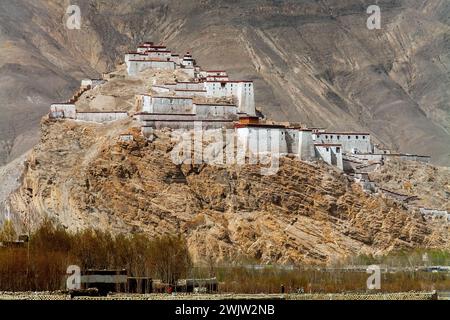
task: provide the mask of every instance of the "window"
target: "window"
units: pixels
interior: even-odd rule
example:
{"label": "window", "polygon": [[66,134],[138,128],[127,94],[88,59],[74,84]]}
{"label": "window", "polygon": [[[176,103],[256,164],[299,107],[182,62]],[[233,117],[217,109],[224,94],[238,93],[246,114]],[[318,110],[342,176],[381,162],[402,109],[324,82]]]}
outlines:
{"label": "window", "polygon": [[328,139],[328,135],[327,136],[326,134],[325,139]]}
{"label": "window", "polygon": [[356,135],[356,139],[359,139],[358,135],[357,137]]}
{"label": "window", "polygon": [[329,152],[329,148],[327,146],[326,151]]}
{"label": "window", "polygon": [[352,137],[348,136],[348,140],[352,139],[350,138]]}
{"label": "window", "polygon": [[366,136],[363,136],[363,139],[366,139]]}
{"label": "window", "polygon": [[340,153],[340,147],[337,147],[336,149],[336,153]]}
{"label": "window", "polygon": [[340,140],[340,136],[338,134],[337,139],[338,140]]}

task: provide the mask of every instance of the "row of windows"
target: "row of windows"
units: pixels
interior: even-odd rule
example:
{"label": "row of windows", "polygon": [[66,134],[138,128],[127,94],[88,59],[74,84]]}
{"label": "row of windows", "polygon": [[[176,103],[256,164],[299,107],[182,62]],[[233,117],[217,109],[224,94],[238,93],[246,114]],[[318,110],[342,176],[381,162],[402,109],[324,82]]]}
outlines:
{"label": "row of windows", "polygon": [[[340,147],[336,147],[336,153],[340,153],[341,149]],[[326,147],[326,151],[329,152],[330,150],[330,148],[328,147]]]}
{"label": "row of windows", "polygon": [[[332,134],[331,136],[325,135],[325,139],[331,138],[329,139],[334,139],[334,137]],[[337,135],[339,136],[336,136],[337,140],[340,140],[341,136]],[[360,136],[355,136],[355,140],[356,138],[358,141],[359,137]],[[362,139],[365,140],[366,138],[366,136],[362,136]],[[347,139],[350,140],[351,138],[351,136],[348,136]]]}
{"label": "row of windows", "polygon": [[[253,85],[251,84],[244,84],[244,88],[250,87],[249,88]],[[222,83],[221,82],[220,87],[224,88],[224,86],[225,88],[227,83]],[[236,84],[230,83],[231,88],[235,87],[233,86],[238,86],[238,84]],[[217,86],[215,85],[219,86],[218,84],[213,83],[212,86],[213,84],[213,88],[214,88]]]}

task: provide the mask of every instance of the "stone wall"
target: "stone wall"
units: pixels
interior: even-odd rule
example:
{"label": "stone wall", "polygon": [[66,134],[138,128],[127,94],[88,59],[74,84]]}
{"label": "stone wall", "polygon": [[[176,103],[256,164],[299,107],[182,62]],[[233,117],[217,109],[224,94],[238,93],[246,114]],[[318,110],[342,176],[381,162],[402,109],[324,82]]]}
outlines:
{"label": "stone wall", "polygon": [[177,114],[181,114],[194,113],[194,108],[192,98],[172,97],[153,97],[144,95],[139,98],[140,110],[147,113]]}
{"label": "stone wall", "polygon": [[343,167],[342,149],[340,145],[315,145],[316,155],[316,157],[322,160],[328,164],[337,167],[342,170],[343,170],[344,166]]}
{"label": "stone wall", "polygon": [[371,138],[370,134],[360,133],[352,133],[327,132],[315,133],[314,132],[313,137],[315,143],[326,144],[342,144],[343,152],[348,153],[372,153],[372,149]]}
{"label": "stone wall", "polygon": [[275,154],[287,154],[288,152],[285,129],[284,128],[270,127],[244,127],[242,128],[237,128],[236,131],[237,137],[240,142],[244,147],[246,151],[247,150],[253,154],[264,154],[268,153]]}
{"label": "stone wall", "polygon": [[144,70],[149,69],[153,69],[170,70],[174,71],[176,66],[174,62],[170,61],[142,60],[130,60],[127,64],[127,71],[129,75],[135,75]]}
{"label": "stone wall", "polygon": [[193,97],[206,97],[206,91],[204,90],[190,90],[178,89],[174,91],[176,96]]}
{"label": "stone wall", "polygon": [[50,117],[53,118],[59,118],[76,119],[76,108],[75,104],[52,104],[50,108]]}
{"label": "stone wall", "polygon": [[198,104],[194,104],[194,111],[196,115],[197,115],[199,119],[213,119],[217,118],[238,120],[237,113],[237,107],[234,105],[212,104],[200,104],[196,103]]}
{"label": "stone wall", "polygon": [[126,112],[78,112],[76,118],[77,120],[90,122],[105,123],[124,119],[128,117],[128,113]]}
{"label": "stone wall", "polygon": [[237,100],[237,104],[239,112],[248,114],[249,115],[255,115],[256,113],[254,98],[254,87],[252,82],[248,81],[225,81],[219,82],[205,82],[205,88],[207,92],[207,97],[214,98],[229,97],[233,97]]}
{"label": "stone wall", "polygon": [[[170,120],[163,120],[159,121],[155,120],[156,121],[145,121],[146,125],[142,127],[142,133],[147,137],[149,132],[153,132],[153,129],[166,129],[164,128],[173,129],[182,129],[189,130],[193,130],[196,122],[191,120],[192,121],[184,120],[183,121],[177,120],[172,121]],[[200,122],[202,126],[202,129],[214,129],[227,128],[232,129],[234,125],[234,121],[220,120],[205,120]]]}

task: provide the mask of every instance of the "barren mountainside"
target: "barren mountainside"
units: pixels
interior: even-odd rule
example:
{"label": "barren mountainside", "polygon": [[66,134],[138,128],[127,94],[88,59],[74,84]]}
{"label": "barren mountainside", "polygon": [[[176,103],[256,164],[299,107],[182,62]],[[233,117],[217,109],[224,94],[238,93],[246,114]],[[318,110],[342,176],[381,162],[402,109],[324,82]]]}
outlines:
{"label": "barren mountainside", "polygon": [[68,99],[82,77],[96,77],[102,72],[115,69],[123,60],[123,54],[142,40],[161,41],[180,53],[191,50],[204,68],[229,70],[233,78],[249,78],[255,81],[257,105],[269,119],[287,120],[336,129],[369,131],[386,146],[405,152],[431,155],[436,163],[448,165],[450,160],[450,101],[449,97],[450,77],[450,3],[445,0],[377,0],[382,10],[382,30],[370,31],[366,28],[367,8],[374,1],[364,0],[242,0],[163,1],[157,0],[130,0],[124,1],[102,0],[79,0],[82,16],[82,30],[68,30],[65,26],[65,11],[70,2],[63,0],[19,0],[0,3],[0,153],[0,163],[7,163],[37,143],[39,122],[51,102]]}

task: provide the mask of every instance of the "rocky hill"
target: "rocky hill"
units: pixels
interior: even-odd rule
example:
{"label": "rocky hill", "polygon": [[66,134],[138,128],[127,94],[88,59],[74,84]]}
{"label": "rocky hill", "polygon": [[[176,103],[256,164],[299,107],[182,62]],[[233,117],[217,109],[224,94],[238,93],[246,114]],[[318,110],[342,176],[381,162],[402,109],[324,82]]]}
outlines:
{"label": "rocky hill", "polygon": [[[448,226],[427,221],[420,215],[408,212],[399,204],[391,200],[366,194],[346,176],[332,168],[320,163],[307,163],[289,158],[282,159],[279,172],[272,176],[261,176],[261,165],[221,165],[175,165],[170,155],[177,142],[170,138],[170,131],[158,131],[150,142],[141,136],[139,124],[130,119],[103,125],[72,120],[56,121],[44,117],[41,122],[41,140],[28,156],[22,167],[20,160],[0,171],[0,184],[7,186],[0,195],[1,211],[8,212],[18,228],[24,231],[35,228],[47,217],[70,230],[77,230],[92,227],[119,233],[138,232],[152,237],[164,234],[183,234],[187,238],[194,260],[198,262],[251,260],[266,263],[321,263],[359,254],[382,254],[393,250],[422,247],[448,247]],[[184,75],[178,72],[148,70],[137,76],[127,77],[123,68],[113,73],[111,80],[83,94],[76,105],[80,110],[106,110],[113,108],[130,111],[134,109],[134,95],[142,91],[151,91],[152,85],[175,79],[182,80]],[[433,175],[426,172],[416,178],[417,185],[428,187],[422,180]],[[125,133],[133,134],[134,142],[121,142],[119,136]],[[379,171],[380,180],[385,181],[386,172]],[[438,185],[445,186],[446,175]]]}
{"label": "rocky hill", "polygon": [[[144,140],[128,119],[107,126],[73,121],[52,121],[45,118],[42,122],[42,140],[28,158],[21,186],[10,199],[11,210],[22,227],[35,227],[46,216],[72,230],[93,227],[118,232],[142,232],[150,236],[179,233],[186,236],[195,261],[235,261],[243,258],[278,263],[318,263],[362,253],[385,253],[391,250],[418,247],[445,247],[448,242],[448,231],[433,227],[420,216],[406,212],[401,206],[389,200],[364,194],[359,186],[350,182],[347,177],[329,167],[318,164],[310,164],[287,158],[282,160],[279,173],[274,176],[260,176],[260,166],[209,166],[175,165],[169,156],[174,144],[166,132],[158,132],[153,141]],[[136,139],[132,142],[119,142],[118,135],[130,131]]]}
{"label": "rocky hill", "polygon": [[81,0],[82,25],[80,30],[67,30],[65,13],[69,0],[19,0],[0,2],[0,113],[0,163],[10,162],[37,142],[39,121],[48,109],[49,102],[69,99],[80,78],[97,76],[102,72],[114,69],[122,61],[124,53],[143,40],[162,42],[180,52],[191,50],[203,67],[228,69],[233,77],[251,78],[256,81],[258,107],[271,119],[288,120],[337,129],[369,130],[386,146],[406,152],[432,155],[435,162],[448,165],[450,160],[449,110],[450,64],[450,3],[445,0],[377,0],[382,10],[382,30],[370,31],[366,28],[367,8],[374,1],[364,0],[243,0],[164,1],[160,0]]}
{"label": "rocky hill", "polygon": [[411,196],[416,196],[418,199],[411,204],[419,207],[446,210],[450,212],[450,168],[446,167],[440,167],[424,165],[420,163],[411,161],[388,161],[381,169],[370,174],[370,178],[381,187],[385,188],[392,191]]}

